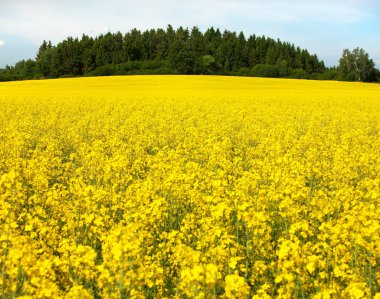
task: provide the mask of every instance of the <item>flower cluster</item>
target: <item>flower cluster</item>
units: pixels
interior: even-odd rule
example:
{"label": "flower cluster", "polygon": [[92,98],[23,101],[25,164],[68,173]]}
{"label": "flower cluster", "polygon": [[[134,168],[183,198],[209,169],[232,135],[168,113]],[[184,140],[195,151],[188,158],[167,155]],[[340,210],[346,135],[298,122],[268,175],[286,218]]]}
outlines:
{"label": "flower cluster", "polygon": [[228,77],[138,76],[132,77],[92,78],[0,83],[0,298],[6,298],[248,298],[380,298],[380,86],[367,84]]}

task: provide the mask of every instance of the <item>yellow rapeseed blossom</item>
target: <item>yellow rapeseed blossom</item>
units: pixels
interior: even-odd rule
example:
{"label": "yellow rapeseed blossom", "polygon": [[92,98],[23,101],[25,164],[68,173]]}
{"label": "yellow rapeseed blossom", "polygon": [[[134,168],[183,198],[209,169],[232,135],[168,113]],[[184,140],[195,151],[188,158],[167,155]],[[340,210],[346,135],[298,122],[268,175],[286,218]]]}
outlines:
{"label": "yellow rapeseed blossom", "polygon": [[380,85],[373,84],[208,76],[130,76],[126,77],[84,78],[0,83],[0,298],[308,298],[380,298]]}

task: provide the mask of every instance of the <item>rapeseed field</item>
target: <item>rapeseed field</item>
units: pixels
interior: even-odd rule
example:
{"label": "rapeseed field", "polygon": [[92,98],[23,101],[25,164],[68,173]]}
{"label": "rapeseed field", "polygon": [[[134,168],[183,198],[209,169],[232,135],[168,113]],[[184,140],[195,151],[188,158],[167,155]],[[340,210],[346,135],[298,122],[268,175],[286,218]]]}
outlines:
{"label": "rapeseed field", "polygon": [[341,298],[380,298],[380,85],[372,84],[207,76],[133,76],[121,77],[65,79],[0,83],[0,298]]}

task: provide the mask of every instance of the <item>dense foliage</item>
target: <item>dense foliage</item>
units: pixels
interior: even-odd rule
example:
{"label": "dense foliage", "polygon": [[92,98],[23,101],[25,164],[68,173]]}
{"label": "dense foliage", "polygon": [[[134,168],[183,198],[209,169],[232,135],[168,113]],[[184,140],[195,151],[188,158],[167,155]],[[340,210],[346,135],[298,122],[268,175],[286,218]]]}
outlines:
{"label": "dense foliage", "polygon": [[369,58],[369,55],[361,48],[357,47],[351,51],[345,48],[339,62],[339,69],[343,78],[350,81],[361,81],[370,82],[376,81],[376,76],[379,76],[379,71],[374,68],[375,64],[373,60]]}
{"label": "dense foliage", "polygon": [[380,85],[351,83],[209,76],[126,76],[118,77],[44,80],[0,84],[0,141],[0,298],[105,298],[314,298],[380,298]]}
{"label": "dense foliage", "polygon": [[196,27],[190,29],[179,27],[176,31],[170,24],[166,30],[160,29],[154,29],[143,32],[134,29],[124,35],[120,32],[101,35],[95,38],[83,35],[81,39],[70,37],[54,46],[49,42],[44,41],[40,47],[35,60],[21,61],[13,67],[7,67],[0,76],[4,79],[54,78],[66,76],[129,74],[135,73],[168,74],[176,73],[183,74],[228,74],[276,77],[297,77],[308,78],[325,70],[324,64],[316,55],[312,55],[306,50],[296,47],[292,44],[269,38],[252,35],[246,38],[242,32],[238,34],[227,30],[221,33],[219,29],[210,28],[203,33]]}

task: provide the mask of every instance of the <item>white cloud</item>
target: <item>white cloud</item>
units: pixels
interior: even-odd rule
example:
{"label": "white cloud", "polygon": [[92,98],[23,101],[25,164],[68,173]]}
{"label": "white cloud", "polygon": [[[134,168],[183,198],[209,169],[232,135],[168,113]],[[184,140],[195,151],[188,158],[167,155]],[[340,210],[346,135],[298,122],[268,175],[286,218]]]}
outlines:
{"label": "white cloud", "polygon": [[103,26],[102,33],[109,33],[111,31],[109,27],[108,26],[105,26],[104,28]]}
{"label": "white cloud", "polygon": [[[54,44],[61,41],[69,36],[80,37],[83,33],[94,36],[104,33],[120,31],[124,33],[134,28],[142,30],[153,28],[166,28],[167,25],[191,27],[197,25],[203,30],[211,26],[237,31],[241,30],[247,35],[251,34],[264,35],[290,42],[308,49],[314,53],[321,54],[319,58],[329,57],[328,52],[332,52],[339,57],[342,49],[354,42],[368,50],[372,49],[367,45],[371,42],[376,44],[371,48],[378,49],[379,45],[377,37],[380,33],[379,26],[380,5],[378,0],[264,0],[193,0],[189,1],[167,0],[107,0],[70,0],[62,1],[40,0],[0,0],[0,35],[10,43],[9,36],[17,36],[38,47],[43,40],[51,40]],[[372,35],[376,37],[368,37],[368,31],[372,31]],[[362,27],[360,33],[355,29]]]}
{"label": "white cloud", "polygon": [[0,48],[4,46],[6,42],[2,40],[0,40]]}
{"label": "white cloud", "polygon": [[44,39],[59,41],[70,35],[80,36],[84,32],[107,32],[110,28],[124,32],[136,27],[142,29],[164,27],[169,23],[175,26],[183,25],[188,26],[197,25],[203,28],[213,25],[233,30],[235,22],[244,22],[259,26],[263,22],[267,26],[271,24],[282,24],[322,22],[333,24],[339,23],[344,24],[357,22],[371,18],[376,17],[376,13],[371,9],[375,4],[374,0],[323,0],[315,1],[293,0],[286,1],[280,0],[268,0],[264,1],[254,0],[196,0],[188,1],[166,0],[157,1],[151,0],[130,1],[118,0],[110,0],[105,2],[98,0],[67,1],[27,0],[12,1],[8,0],[1,0],[0,7],[2,14],[0,21],[0,30],[8,34],[17,34],[39,43]]}

